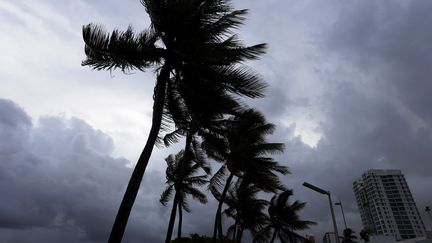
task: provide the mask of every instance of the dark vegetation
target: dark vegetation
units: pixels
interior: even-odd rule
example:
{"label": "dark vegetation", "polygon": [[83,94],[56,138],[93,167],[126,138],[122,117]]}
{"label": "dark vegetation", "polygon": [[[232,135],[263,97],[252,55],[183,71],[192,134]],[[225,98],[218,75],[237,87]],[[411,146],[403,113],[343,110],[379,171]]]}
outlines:
{"label": "dark vegetation", "polygon": [[[256,242],[297,242],[298,236],[295,232],[309,227],[313,222],[301,220],[297,214],[306,204],[298,201],[290,202],[293,192],[280,182],[279,177],[288,173],[288,168],[273,159],[271,155],[283,152],[284,144],[267,141],[267,135],[272,134],[275,128],[259,111],[247,107],[240,98],[264,98],[264,90],[267,85],[245,62],[257,59],[265,52],[266,44],[245,46],[234,32],[244,21],[248,10],[233,10],[230,0],[141,0],[150,17],[151,25],[145,30],[137,34],[130,26],[126,31],[115,30],[108,34],[101,26],[90,24],[83,27],[86,58],[81,64],[99,70],[119,69],[125,72],[136,69],[141,71],[154,70],[157,74],[155,82],[152,124],[147,142],[133,172],[109,237],[109,243],[120,243],[154,145],[158,144],[168,146],[179,141],[181,137],[185,137],[184,149],[175,155],[167,156],[166,187],[159,200],[166,206],[172,200],[171,214],[165,242],[171,242],[175,221],[178,213],[177,239],[172,242],[241,242],[245,231],[250,232]],[[196,235],[182,238],[183,211],[190,212],[188,196],[204,204],[208,200],[203,190],[207,188],[219,203],[215,210],[213,238]],[[225,233],[222,225],[225,216],[231,218],[233,223]],[[208,160],[217,161],[220,165],[213,174]],[[258,197],[264,193],[274,194],[270,201]]]}

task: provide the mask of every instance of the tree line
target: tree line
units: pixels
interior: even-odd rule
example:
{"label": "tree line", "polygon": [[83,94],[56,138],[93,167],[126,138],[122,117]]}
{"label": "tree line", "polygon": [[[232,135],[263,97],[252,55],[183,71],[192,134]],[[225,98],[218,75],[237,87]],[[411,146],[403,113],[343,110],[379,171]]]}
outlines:
{"label": "tree line", "polygon": [[[212,242],[241,242],[245,230],[251,233],[255,242],[298,242],[296,231],[308,228],[313,222],[300,219],[298,213],[306,204],[302,202],[289,200],[294,192],[281,183],[279,176],[290,172],[271,156],[284,151],[283,143],[269,142],[267,136],[274,132],[276,126],[267,121],[262,113],[247,106],[244,99],[263,98],[267,83],[253,69],[247,66],[247,62],[258,59],[265,53],[266,47],[264,43],[248,46],[243,43],[235,32],[244,23],[248,10],[234,10],[230,0],[140,0],[150,18],[151,24],[146,30],[138,33],[130,27],[124,31],[114,30],[108,33],[101,25],[89,24],[83,27],[86,59],[81,64],[97,70],[110,70],[119,69],[125,72],[155,70],[156,76],[153,98],[152,124],[146,143],[134,169],[118,211],[108,242],[120,243],[154,146],[159,145],[168,146],[185,138],[184,148],[176,154],[166,157],[166,188],[162,193],[160,200],[166,206],[172,199],[172,208],[165,243],[171,242],[175,220],[178,214],[177,242],[182,240],[181,231],[184,211],[191,212],[187,199],[188,195],[202,203],[207,203],[206,194],[201,190],[206,187],[218,202],[215,214]],[[222,227],[224,216],[232,218],[234,222],[225,233]],[[269,202],[257,196],[262,192],[274,195]],[[219,163],[218,169],[213,173],[209,160]]]}

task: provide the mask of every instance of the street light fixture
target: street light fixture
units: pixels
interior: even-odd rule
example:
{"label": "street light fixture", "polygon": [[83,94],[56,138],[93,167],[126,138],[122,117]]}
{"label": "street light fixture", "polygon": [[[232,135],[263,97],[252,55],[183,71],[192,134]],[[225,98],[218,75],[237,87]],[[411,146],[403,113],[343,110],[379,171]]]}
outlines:
{"label": "street light fixture", "polygon": [[340,241],[338,231],[333,208],[333,203],[332,203],[330,191],[327,191],[320,188],[309,183],[305,182],[302,185],[308,188],[321,194],[327,195],[329,199],[330,210],[331,212],[333,223],[335,233],[336,237],[336,243],[340,243]]}
{"label": "street light fixture", "polygon": [[346,222],[346,220],[344,214],[343,206],[341,201],[339,198],[339,202],[336,202],[335,205],[339,205],[341,209],[344,222],[345,228],[346,229],[348,228]]}

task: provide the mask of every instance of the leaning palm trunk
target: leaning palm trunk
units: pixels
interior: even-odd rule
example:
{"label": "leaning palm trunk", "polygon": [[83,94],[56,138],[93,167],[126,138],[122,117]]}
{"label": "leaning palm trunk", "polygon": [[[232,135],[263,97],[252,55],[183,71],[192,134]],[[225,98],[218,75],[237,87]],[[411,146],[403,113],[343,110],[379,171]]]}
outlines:
{"label": "leaning palm trunk", "polygon": [[222,206],[227,192],[234,175],[234,174],[231,173],[226,182],[223,192],[219,201],[217,210],[215,218],[214,232],[213,237],[213,242],[216,243],[216,240],[218,234],[219,242],[222,242],[223,238],[222,225],[222,214],[221,216]]}
{"label": "leaning palm trunk", "polygon": [[170,219],[167,233],[165,243],[170,243],[175,221],[177,205],[179,200],[179,196],[177,192],[176,191],[176,195],[175,195],[172,209],[170,217]]}
{"label": "leaning palm trunk", "polygon": [[241,243],[241,241],[244,229],[245,228],[241,227],[240,226],[239,231],[237,235],[237,239],[236,242],[239,243]]}
{"label": "leaning palm trunk", "polygon": [[274,230],[273,235],[271,239],[270,243],[273,243],[275,240],[278,233],[278,230]]}
{"label": "leaning palm trunk", "polygon": [[235,225],[234,224],[233,239],[231,240],[235,241],[236,237],[237,230],[238,226],[238,216],[236,216]]}
{"label": "leaning palm trunk", "polygon": [[166,84],[169,77],[170,69],[168,65],[164,65],[160,71],[155,89],[152,123],[148,139],[135,167],[129,182],[118,212],[109,238],[108,243],[120,243],[122,239],[128,220],[131,210],[139,190],[140,185],[147,166],[155,143],[161,126],[166,88]]}
{"label": "leaning palm trunk", "polygon": [[182,207],[180,203],[179,202],[178,207],[179,213],[178,211],[179,216],[178,229],[177,235],[177,239],[180,240],[181,238],[182,222]]}

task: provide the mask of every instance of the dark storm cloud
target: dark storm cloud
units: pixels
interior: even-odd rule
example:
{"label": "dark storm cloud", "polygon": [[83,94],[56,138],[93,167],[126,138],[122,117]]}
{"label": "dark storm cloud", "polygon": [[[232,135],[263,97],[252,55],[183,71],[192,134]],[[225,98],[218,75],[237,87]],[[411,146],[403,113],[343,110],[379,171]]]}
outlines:
{"label": "dark storm cloud", "polygon": [[[360,218],[352,190],[352,181],[360,176],[366,169],[401,169],[405,175],[425,224],[430,228],[432,223],[422,210],[431,203],[432,198],[428,189],[432,182],[432,145],[431,112],[430,105],[432,101],[430,94],[432,87],[431,76],[432,54],[428,43],[432,41],[431,31],[432,19],[427,10],[432,7],[430,2],[422,1],[404,1],[389,3],[370,1],[352,1],[336,5],[338,19],[324,36],[324,53],[337,60],[336,65],[348,68],[331,72],[331,77],[326,74],[321,76],[322,80],[327,82],[329,88],[323,99],[326,101],[324,118],[319,127],[323,137],[315,149],[290,149],[291,143],[287,142],[288,149],[285,156],[293,172],[287,179],[287,183],[296,187],[297,196],[309,204],[303,216],[322,223],[312,229],[317,232],[331,231],[331,222],[326,198],[301,186],[302,181],[308,181],[330,190],[336,195],[340,196],[344,203],[348,224],[358,232],[361,228]],[[339,220],[340,229],[342,225],[341,215],[336,210]]]}
{"label": "dark storm cloud", "polygon": [[[351,84],[345,84],[338,93],[332,95],[331,107],[328,111],[326,121],[321,124],[324,137],[314,149],[300,146],[297,140],[293,143],[287,141],[287,151],[284,158],[294,174],[287,176],[287,184],[295,187],[296,197],[309,203],[304,212],[304,217],[321,223],[312,229],[320,235],[324,232],[332,230],[326,197],[301,186],[303,180],[312,183],[331,191],[334,195],[334,200],[340,197],[344,204],[349,226],[353,227],[358,232],[361,228],[360,218],[352,189],[353,180],[359,178],[364,171],[371,168],[384,169],[401,169],[406,176],[420,211],[430,202],[430,196],[425,190],[432,180],[432,166],[430,162],[432,157],[430,146],[432,142],[432,134],[430,128],[426,127],[417,128],[412,126],[409,119],[399,112],[397,106],[377,98],[371,98],[355,90]],[[340,212],[337,211],[340,229],[342,225]],[[423,214],[426,224],[428,219]]]}
{"label": "dark storm cloud", "polygon": [[430,80],[432,76],[432,50],[430,46],[432,39],[432,17],[428,10],[432,8],[432,1],[417,1],[395,1],[390,4],[380,1],[352,1],[343,6],[338,20],[334,26],[330,37],[327,41],[330,48],[343,56],[347,61],[355,63],[363,72],[372,73],[385,82],[387,92],[392,92],[393,87],[396,91],[397,95],[407,107],[428,124],[432,123],[432,111],[430,107],[430,90],[432,90],[432,84]]}
{"label": "dark storm cloud", "polygon": [[[31,120],[23,110],[11,101],[0,99],[0,185],[1,200],[0,211],[0,242],[54,242],[60,240],[64,242],[105,242],[126,183],[131,171],[125,165],[129,163],[125,159],[110,157],[113,147],[112,139],[100,131],[93,128],[83,121],[75,118],[67,119],[59,117],[45,117],[40,119],[34,127]],[[161,216],[168,209],[162,208],[157,199],[162,187],[162,176],[155,172],[148,172],[142,186],[126,237],[125,242],[140,239],[146,242],[161,242],[161,231],[164,231],[166,218]]]}

